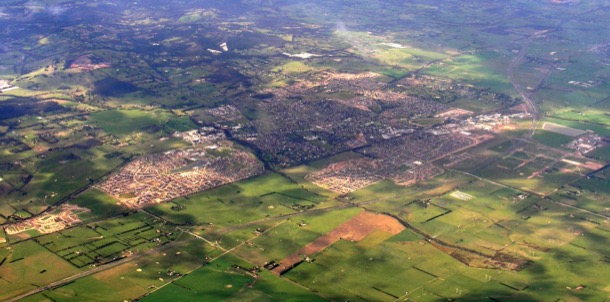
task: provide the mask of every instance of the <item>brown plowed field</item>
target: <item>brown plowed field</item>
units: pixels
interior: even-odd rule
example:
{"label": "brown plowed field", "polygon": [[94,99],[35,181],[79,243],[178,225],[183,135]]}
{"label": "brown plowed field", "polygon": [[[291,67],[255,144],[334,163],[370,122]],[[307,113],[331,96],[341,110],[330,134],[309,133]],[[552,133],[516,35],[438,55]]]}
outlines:
{"label": "brown plowed field", "polygon": [[371,213],[366,211],[359,214],[328,233],[320,237],[295,253],[285,258],[280,261],[280,266],[276,267],[272,272],[278,275],[289,269],[302,260],[304,255],[308,256],[322,251],[334,243],[339,240],[350,240],[357,241],[361,240],[373,232],[377,230],[383,231],[395,235],[403,231],[405,227],[392,217],[386,215]]}

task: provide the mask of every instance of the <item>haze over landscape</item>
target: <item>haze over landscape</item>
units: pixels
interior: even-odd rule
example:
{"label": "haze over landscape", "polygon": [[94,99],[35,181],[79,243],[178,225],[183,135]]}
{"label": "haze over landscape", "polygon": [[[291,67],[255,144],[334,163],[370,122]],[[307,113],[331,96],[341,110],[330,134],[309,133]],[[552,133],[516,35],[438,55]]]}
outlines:
{"label": "haze over landscape", "polygon": [[610,26],[610,3],[605,0],[513,0],[509,1],[417,0],[408,1],[320,0],[143,0],[5,0],[0,3],[0,301],[590,301],[610,300]]}

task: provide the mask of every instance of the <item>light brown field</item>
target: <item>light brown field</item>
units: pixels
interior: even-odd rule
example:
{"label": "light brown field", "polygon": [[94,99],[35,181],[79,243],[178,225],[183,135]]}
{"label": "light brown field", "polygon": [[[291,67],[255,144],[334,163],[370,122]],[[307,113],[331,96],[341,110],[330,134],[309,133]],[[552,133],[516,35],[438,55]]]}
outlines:
{"label": "light brown field", "polygon": [[342,224],[333,230],[310,243],[295,253],[285,258],[280,261],[280,266],[276,267],[272,272],[279,275],[303,260],[304,256],[308,256],[322,251],[330,246],[339,240],[345,240],[360,241],[370,234],[376,231],[380,231],[395,235],[402,231],[406,228],[392,217],[385,215],[368,212],[363,212]]}

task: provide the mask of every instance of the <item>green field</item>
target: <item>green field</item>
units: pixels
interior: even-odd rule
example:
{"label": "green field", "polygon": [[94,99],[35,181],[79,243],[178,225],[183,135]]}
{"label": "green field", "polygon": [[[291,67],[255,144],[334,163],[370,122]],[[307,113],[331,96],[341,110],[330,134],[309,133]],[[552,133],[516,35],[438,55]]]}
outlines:
{"label": "green field", "polygon": [[249,264],[238,258],[232,257],[227,255],[197,270],[159,290],[145,297],[141,301],[163,301],[180,296],[181,301],[199,301],[203,299],[208,301],[327,301],[317,295],[303,288],[264,271],[254,278],[243,270],[251,268]]}
{"label": "green field", "polygon": [[180,274],[184,274],[199,267],[205,258],[213,249],[204,242],[185,234],[181,239],[147,256],[83,278],[77,281],[55,289],[46,291],[40,294],[30,297],[27,301],[47,301],[51,299],[57,301],[80,301],[85,300],[94,301],[110,301],[135,299],[178,278]]}
{"label": "green field", "polygon": [[133,132],[150,131],[154,132],[162,130],[170,134],[176,131],[185,131],[195,129],[196,125],[186,117],[180,117],[175,115],[168,111],[162,110],[145,111],[137,110],[111,110],[93,113],[90,120],[96,125],[103,129],[107,133],[122,136],[135,133]]}
{"label": "green field", "polygon": [[[564,185],[569,184],[583,177],[585,173],[592,172],[591,170],[577,166],[561,161],[564,156],[557,151],[530,144],[523,146],[522,151],[516,152],[509,156],[505,156],[489,165],[476,172],[479,176],[490,179],[519,190],[523,190],[532,192],[536,194],[549,194],[554,192],[558,188]],[[549,141],[554,142],[556,137],[552,133]],[[543,140],[549,140],[548,137]]]}
{"label": "green field", "polygon": [[[269,173],[262,176],[228,185],[186,197],[179,198],[169,203],[158,205],[147,210],[177,224],[198,225],[211,223],[216,225],[227,226],[234,224],[242,224],[252,221],[294,213],[301,210],[294,205],[324,207],[325,197],[304,189],[299,185],[276,173]],[[177,205],[183,206],[181,210],[175,211]],[[234,211],[237,207],[240,211]]]}
{"label": "green field", "polygon": [[[546,301],[565,302],[606,301],[610,299],[610,51],[610,12],[607,0],[505,1],[466,0],[378,1],[357,0],[227,1],[144,1],[4,0],[0,5],[0,178],[0,301],[31,293],[20,301],[290,301],[420,301]],[[110,176],[123,196],[149,197],[171,189],[185,193],[182,181],[198,182],[205,172],[206,190],[141,208],[122,206],[117,199],[96,188]],[[344,195],[312,183],[307,176],[326,168],[355,184],[368,176],[375,183]],[[396,230],[388,232],[370,222],[349,225],[351,233],[332,239],[324,236],[363,213],[388,216]],[[303,261],[278,275],[274,267],[321,237],[334,243],[312,254],[296,256]],[[595,151],[584,154],[567,146],[575,139],[597,139],[592,133],[602,136]],[[244,174],[240,156],[256,157],[266,170],[259,175]],[[190,149],[199,156],[156,162],[158,153]],[[388,178],[410,172],[423,179],[403,187]],[[482,143],[468,149],[456,137],[465,132]],[[58,230],[46,234],[38,219],[56,219]],[[223,152],[225,144],[237,146],[249,155]],[[197,129],[190,140],[173,134]],[[78,205],[78,218],[62,211]],[[448,155],[436,160],[425,160],[430,153]],[[218,155],[218,164],[199,159]],[[153,187],[145,180],[156,173]],[[361,166],[345,162],[366,161]]]}
{"label": "green field", "polygon": [[[331,300],[341,300],[349,297],[355,301],[373,300],[378,301],[390,301],[402,296],[409,292],[413,292],[420,287],[439,277],[444,277],[441,269],[435,271],[452,260],[429,245],[422,245],[417,242],[403,244],[395,243],[382,243],[378,246],[365,248],[356,243],[352,243],[345,241],[340,241],[316,256],[314,263],[303,263],[287,273],[286,277],[303,284],[307,284]],[[341,285],[337,286],[339,279]]]}
{"label": "green field", "polygon": [[36,238],[35,241],[62,258],[79,268],[115,260],[124,256],[123,252],[132,253],[136,251],[144,251],[162,245],[176,238],[172,231],[163,221],[143,213],[127,214],[122,217],[102,221],[79,227],[67,229],[56,233]]}
{"label": "green field", "polygon": [[0,268],[0,275],[2,275],[0,282],[0,286],[3,290],[0,294],[0,299],[7,299],[37,288],[40,285],[44,285],[81,272],[81,271],[53,253],[49,251],[39,244],[31,240],[11,245],[10,249],[4,250],[0,255],[4,260]]}
{"label": "green field", "polygon": [[70,203],[91,210],[90,213],[84,214],[86,215],[80,219],[87,221],[107,217],[114,217],[129,211],[119,205],[117,200],[103,192],[94,188],[88,190],[81,194],[76,198],[70,201]]}
{"label": "green field", "polygon": [[537,141],[545,145],[556,148],[560,148],[563,147],[573,140],[573,138],[569,136],[564,135],[543,130],[538,130],[533,138]]}
{"label": "green field", "polygon": [[331,211],[318,213],[309,213],[293,216],[288,221],[283,221],[271,229],[267,230],[261,235],[250,240],[251,244],[243,245],[239,248],[235,250],[236,255],[246,258],[259,265],[272,260],[278,261],[296,252],[307,244],[314,241],[318,238],[335,228],[363,210],[356,208],[350,208],[348,209],[339,209]]}

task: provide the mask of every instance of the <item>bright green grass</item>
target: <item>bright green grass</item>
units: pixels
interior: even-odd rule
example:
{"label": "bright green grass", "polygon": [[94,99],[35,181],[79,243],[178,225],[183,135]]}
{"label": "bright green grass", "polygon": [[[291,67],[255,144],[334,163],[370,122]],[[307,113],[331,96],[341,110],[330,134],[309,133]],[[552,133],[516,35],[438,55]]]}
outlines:
{"label": "bright green grass", "polygon": [[254,279],[240,271],[232,268],[232,264],[243,266],[248,264],[230,255],[227,255],[214,262],[198,269],[186,276],[142,299],[142,301],[165,301],[172,300],[179,296],[181,301],[223,301],[241,291],[246,290],[247,285],[252,283]]}
{"label": "bright green grass", "polygon": [[443,61],[442,64],[436,64],[423,70],[423,73],[440,76],[449,77],[453,79],[469,82],[482,88],[489,88],[493,91],[502,92],[512,95],[515,94],[512,86],[504,74],[505,67],[504,63],[509,61],[507,58],[492,52],[482,52],[477,54],[461,55],[449,61]]}
{"label": "bright green grass", "polygon": [[[362,209],[356,208],[334,210],[329,212],[305,214],[294,216],[276,227],[267,231],[252,241],[252,246],[244,245],[236,250],[236,254],[240,255],[255,262],[260,265],[267,261],[274,260],[280,260],[296,252],[302,248],[307,244],[314,241],[325,234],[362,211]],[[300,227],[299,223],[305,223]]]}
{"label": "bright green grass", "polygon": [[68,151],[60,151],[48,152],[45,160],[41,161],[36,171],[32,172],[33,177],[29,183],[22,188],[27,193],[26,197],[15,197],[16,201],[12,204],[17,208],[23,208],[32,213],[37,213],[43,209],[67,196],[85,185],[89,184],[89,179],[97,179],[118,165],[121,162],[119,158],[107,159],[100,155],[93,155],[85,150],[74,150]]}
{"label": "bright green grass", "polygon": [[146,128],[156,126],[161,127],[165,127],[170,131],[184,131],[198,128],[186,117],[179,117],[174,115],[168,111],[160,110],[147,111],[139,110],[109,110],[92,113],[91,120],[105,131],[105,132],[119,136],[131,134],[138,131],[142,131]]}
{"label": "bright green grass", "polygon": [[292,283],[284,279],[278,277],[266,271],[260,273],[259,277],[252,287],[245,290],[234,295],[225,301],[253,301],[269,301],[302,302],[314,302],[329,301],[303,287]]}
{"label": "bright green grass", "polygon": [[[539,194],[549,194],[562,185],[568,184],[580,178],[580,175],[573,173],[565,173],[561,170],[566,165],[562,163],[556,163],[549,169],[545,169],[549,163],[548,159],[537,158],[535,160],[516,170],[504,168],[506,164],[506,160],[499,161],[494,165],[486,167],[477,173],[482,177],[487,178],[512,187],[516,189],[535,192]],[[536,176],[534,174],[544,170],[547,172]]]}
{"label": "bright green grass", "polygon": [[433,204],[426,206],[421,202],[413,202],[403,208],[403,212],[402,217],[406,220],[412,222],[417,222],[422,223],[444,214],[445,214],[449,211]]}
{"label": "bright green grass", "polygon": [[[603,281],[610,266],[606,263],[597,261],[597,257],[591,257],[591,254],[581,248],[570,245],[566,245],[552,251],[542,259],[529,267],[521,273],[530,277],[529,287],[524,292],[538,298],[536,300],[559,297],[566,295],[577,297],[584,301],[604,300],[607,296],[603,289],[608,285]],[[588,289],[580,291],[570,290],[568,288],[574,289],[579,285],[586,285]],[[554,278],[547,278],[550,274]]]}
{"label": "bright green grass", "polygon": [[0,286],[3,290],[0,293],[0,299],[4,299],[15,296],[36,288],[39,285],[44,285],[81,272],[79,270],[62,259],[35,242],[28,240],[11,246],[11,251],[6,260],[0,268],[0,275],[3,277],[0,280]]}
{"label": "bright green grass", "polygon": [[[442,270],[435,270],[444,266],[451,258],[429,245],[410,242],[406,244],[390,243],[382,243],[374,247],[362,248],[359,244],[345,241],[339,241],[315,257],[315,262],[301,264],[285,275],[289,278],[319,291],[322,295],[333,300],[342,300],[348,298],[353,301],[373,300],[378,301],[391,301],[435,279],[434,275],[443,277]],[[424,259],[435,259],[435,261],[424,265]]]}
{"label": "bright green grass", "polygon": [[[110,219],[84,226],[68,229],[36,238],[37,242],[78,267],[83,267],[96,262],[96,258],[103,260],[109,260],[119,255],[122,251],[130,249],[147,250],[169,241],[172,237],[164,236],[165,233],[170,232],[169,228],[152,216],[142,213],[136,213],[128,216]],[[158,243],[153,240],[159,239]]]}
{"label": "bright green grass", "polygon": [[[168,272],[173,271],[183,274],[199,267],[205,257],[212,249],[207,243],[188,235],[184,235],[182,239],[164,249],[145,258],[124,264],[80,279],[60,288],[45,292],[36,298],[32,298],[32,301],[44,301],[45,296],[58,301],[106,301],[129,300],[137,298],[151,291],[158,286],[161,286],[176,279],[177,275],[169,276]],[[156,286],[151,288],[150,284]]]}
{"label": "bright green grass", "polygon": [[[171,209],[174,203],[168,203],[149,208],[148,210],[178,224],[194,224],[213,223],[217,225],[227,225],[240,224],[255,220],[293,213],[297,210],[282,205],[289,200],[304,200],[316,202],[322,202],[327,198],[305,190],[281,175],[274,173],[269,173],[254,178],[234,183],[187,197],[177,199],[173,202],[187,207],[182,211],[175,211]],[[285,199],[265,198],[264,194],[279,193],[294,197]]]}

